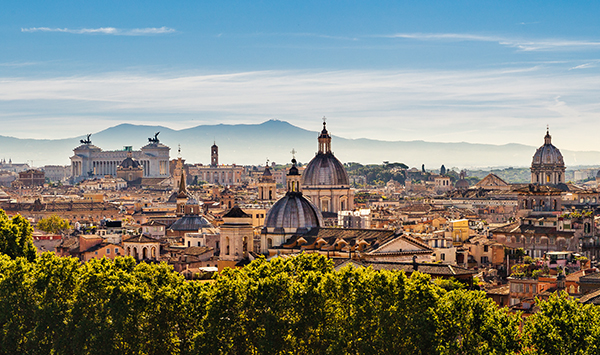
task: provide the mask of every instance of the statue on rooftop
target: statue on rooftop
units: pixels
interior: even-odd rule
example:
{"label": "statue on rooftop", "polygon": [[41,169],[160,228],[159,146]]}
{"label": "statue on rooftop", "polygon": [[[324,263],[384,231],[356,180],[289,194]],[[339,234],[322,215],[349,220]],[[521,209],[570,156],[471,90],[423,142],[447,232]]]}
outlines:
{"label": "statue on rooftop", "polygon": [[86,139],[84,141],[83,139],[81,140],[80,141],[81,144],[91,144],[91,139],[90,141],[91,134],[88,134]]}
{"label": "statue on rooftop", "polygon": [[158,144],[159,142],[158,136],[160,132],[160,131],[155,133],[154,138],[148,138],[148,140],[150,143],[154,143]]}

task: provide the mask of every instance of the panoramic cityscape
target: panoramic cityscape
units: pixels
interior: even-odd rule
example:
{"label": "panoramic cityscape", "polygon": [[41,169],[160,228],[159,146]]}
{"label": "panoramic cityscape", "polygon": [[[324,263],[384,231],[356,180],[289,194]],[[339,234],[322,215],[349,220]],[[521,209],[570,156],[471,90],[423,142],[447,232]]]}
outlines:
{"label": "panoramic cityscape", "polygon": [[600,126],[599,23],[600,4],[459,2],[312,2],[289,4],[274,2],[171,3],[158,1],[90,3],[33,1],[2,6],[0,32],[5,50],[0,52],[0,258],[0,354],[600,354],[600,149],[595,142]]}

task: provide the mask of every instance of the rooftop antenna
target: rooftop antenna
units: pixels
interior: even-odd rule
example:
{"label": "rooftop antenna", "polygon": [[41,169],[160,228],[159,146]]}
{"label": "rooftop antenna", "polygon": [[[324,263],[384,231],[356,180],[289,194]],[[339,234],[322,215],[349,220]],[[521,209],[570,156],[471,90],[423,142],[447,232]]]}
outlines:
{"label": "rooftop antenna", "polygon": [[181,148],[179,143],[178,146],[178,157],[181,157]]}

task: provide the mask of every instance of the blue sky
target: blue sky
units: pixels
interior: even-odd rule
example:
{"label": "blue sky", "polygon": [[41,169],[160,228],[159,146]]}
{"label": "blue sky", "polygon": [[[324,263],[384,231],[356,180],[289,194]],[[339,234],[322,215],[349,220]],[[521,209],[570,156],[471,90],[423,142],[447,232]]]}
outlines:
{"label": "blue sky", "polygon": [[39,138],[75,136],[123,123],[158,124],[176,128],[215,123],[257,123],[274,118],[317,131],[322,115],[328,116],[332,133],[351,138],[365,137],[388,140],[416,140],[504,144],[514,142],[539,146],[548,123],[557,146],[575,150],[596,150],[596,135],[600,127],[600,53],[599,2],[519,1],[341,1],[263,2],[219,1],[7,1],[0,6],[0,114],[4,135]]}

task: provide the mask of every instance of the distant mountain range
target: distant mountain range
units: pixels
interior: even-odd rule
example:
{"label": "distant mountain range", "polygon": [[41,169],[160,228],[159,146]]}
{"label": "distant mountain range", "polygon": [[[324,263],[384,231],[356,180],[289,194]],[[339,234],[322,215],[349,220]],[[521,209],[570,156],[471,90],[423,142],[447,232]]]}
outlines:
{"label": "distant mountain range", "polygon": [[[137,150],[148,142],[147,138],[160,130],[159,140],[171,148],[171,158],[177,157],[177,148],[181,144],[181,156],[189,163],[210,163],[210,147],[215,141],[219,148],[220,163],[253,164],[263,164],[267,160],[285,164],[291,160],[291,149],[297,150],[296,158],[306,164],[316,153],[318,132],[306,130],[278,120],[270,120],[260,124],[219,125],[203,125],[187,129],[175,130],[161,126],[123,124],[92,134],[91,139],[93,144],[105,150],[118,150],[130,145]],[[529,166],[537,147],[518,144],[501,145],[461,143],[442,143],[419,141],[383,141],[368,139],[347,139],[333,135],[332,149],[341,162],[380,163],[384,161],[403,163],[420,168],[422,163],[429,169],[437,169],[443,164],[447,167],[469,168],[503,166]],[[0,136],[0,158],[10,159],[14,162],[33,162],[34,166],[57,164],[67,165],[73,150],[85,136],[53,140],[22,139]],[[574,151],[562,150],[566,165],[600,165],[600,151]],[[335,125],[330,125],[329,132],[335,134]]]}

